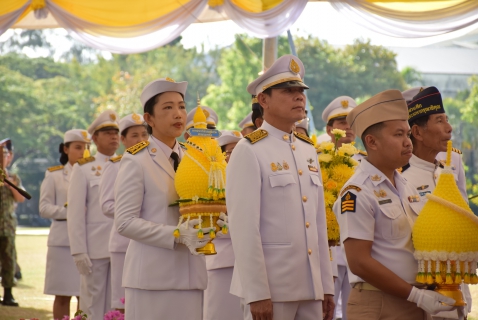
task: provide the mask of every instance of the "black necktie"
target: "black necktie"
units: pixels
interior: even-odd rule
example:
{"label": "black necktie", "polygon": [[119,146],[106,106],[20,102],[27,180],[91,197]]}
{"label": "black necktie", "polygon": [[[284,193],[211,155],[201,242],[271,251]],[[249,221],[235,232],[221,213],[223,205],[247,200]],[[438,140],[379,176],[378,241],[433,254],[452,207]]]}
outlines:
{"label": "black necktie", "polygon": [[179,164],[179,155],[175,152],[173,151],[170,156],[170,158],[172,158],[174,162],[173,167],[174,167],[174,171],[176,172]]}

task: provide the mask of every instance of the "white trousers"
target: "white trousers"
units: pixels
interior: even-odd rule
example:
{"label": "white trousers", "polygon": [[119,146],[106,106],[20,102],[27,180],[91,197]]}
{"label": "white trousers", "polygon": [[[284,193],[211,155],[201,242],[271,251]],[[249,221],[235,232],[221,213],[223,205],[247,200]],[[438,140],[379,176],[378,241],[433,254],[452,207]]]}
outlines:
{"label": "white trousers", "polygon": [[207,271],[208,277],[208,284],[207,288],[204,292],[204,320],[222,320],[226,319],[231,320],[239,320],[243,319],[243,313],[241,307],[240,298],[229,293],[232,279],[233,267],[229,267],[227,268],[222,268]]}
{"label": "white trousers", "polygon": [[124,305],[120,300],[125,297],[125,290],[122,286],[122,281],[123,269],[125,258],[126,253],[120,252],[110,252],[111,266],[111,308],[118,309],[124,309]]}
{"label": "white trousers", "polygon": [[[343,320],[347,320],[346,311],[347,303],[351,290],[351,286],[349,282],[348,273],[347,267],[342,265],[338,265],[338,278],[336,279],[334,284],[335,288],[334,301],[336,306],[335,311],[334,319],[338,318],[342,318]],[[339,305],[341,307],[339,310]]]}
{"label": "white trousers", "polygon": [[133,288],[125,288],[126,297],[125,298],[125,320],[201,320],[203,312],[203,290],[166,290],[162,291],[137,289]]}
{"label": "white trousers", "polygon": [[81,275],[80,298],[80,309],[88,315],[88,320],[103,320],[104,314],[110,310],[111,295],[110,272],[110,258],[104,259],[91,259],[92,265],[92,273],[86,276]]}
{"label": "white trousers", "polygon": [[[310,300],[306,301],[284,302],[273,302],[273,320],[317,320],[323,318],[322,301],[320,300]],[[252,315],[250,311],[250,305],[244,303],[244,299],[241,299],[241,305],[243,312],[244,320],[253,320]]]}

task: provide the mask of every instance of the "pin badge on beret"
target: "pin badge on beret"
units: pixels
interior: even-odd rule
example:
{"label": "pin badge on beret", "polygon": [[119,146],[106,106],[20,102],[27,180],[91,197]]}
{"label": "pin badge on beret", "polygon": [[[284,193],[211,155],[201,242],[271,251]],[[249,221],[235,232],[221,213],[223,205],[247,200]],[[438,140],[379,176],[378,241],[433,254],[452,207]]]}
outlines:
{"label": "pin badge on beret", "polygon": [[142,123],[141,118],[138,114],[134,113],[133,113],[131,117],[132,117],[132,119],[135,123],[140,124]]}

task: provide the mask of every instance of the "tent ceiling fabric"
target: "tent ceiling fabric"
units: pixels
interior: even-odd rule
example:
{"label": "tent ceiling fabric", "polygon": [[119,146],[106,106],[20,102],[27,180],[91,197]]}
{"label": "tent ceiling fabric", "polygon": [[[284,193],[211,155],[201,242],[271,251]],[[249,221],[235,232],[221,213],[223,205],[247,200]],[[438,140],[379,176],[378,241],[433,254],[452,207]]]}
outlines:
{"label": "tent ceiling fabric", "polygon": [[[11,27],[28,29],[61,27],[67,29],[73,37],[95,48],[116,53],[135,53],[150,50],[166,44],[178,36],[192,23],[204,23],[231,19],[247,32],[261,38],[274,37],[286,31],[298,18],[307,4],[306,0],[136,0],[133,7],[130,0],[1,0],[0,15],[0,35]],[[451,32],[478,24],[478,0],[327,0],[338,11],[351,20],[373,31],[395,37],[416,38],[434,36]]]}
{"label": "tent ceiling fabric", "polygon": [[473,26],[478,24],[478,1],[474,0],[452,0],[418,1],[404,0],[399,1],[387,0],[376,1],[374,0],[329,0],[332,6],[338,11],[354,22],[373,31],[390,36],[404,38],[422,38],[440,35],[448,33]]}

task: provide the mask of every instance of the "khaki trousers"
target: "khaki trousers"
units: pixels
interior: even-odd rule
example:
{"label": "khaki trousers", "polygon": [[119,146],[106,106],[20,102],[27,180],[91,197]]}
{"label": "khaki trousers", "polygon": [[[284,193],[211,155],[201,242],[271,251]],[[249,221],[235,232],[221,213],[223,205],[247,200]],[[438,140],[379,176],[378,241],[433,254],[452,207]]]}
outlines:
{"label": "khaki trousers", "polygon": [[404,299],[396,297],[381,291],[367,290],[361,290],[356,288],[352,288],[348,301],[346,310],[348,319],[353,320],[430,320],[431,318],[426,312],[415,304]]}

